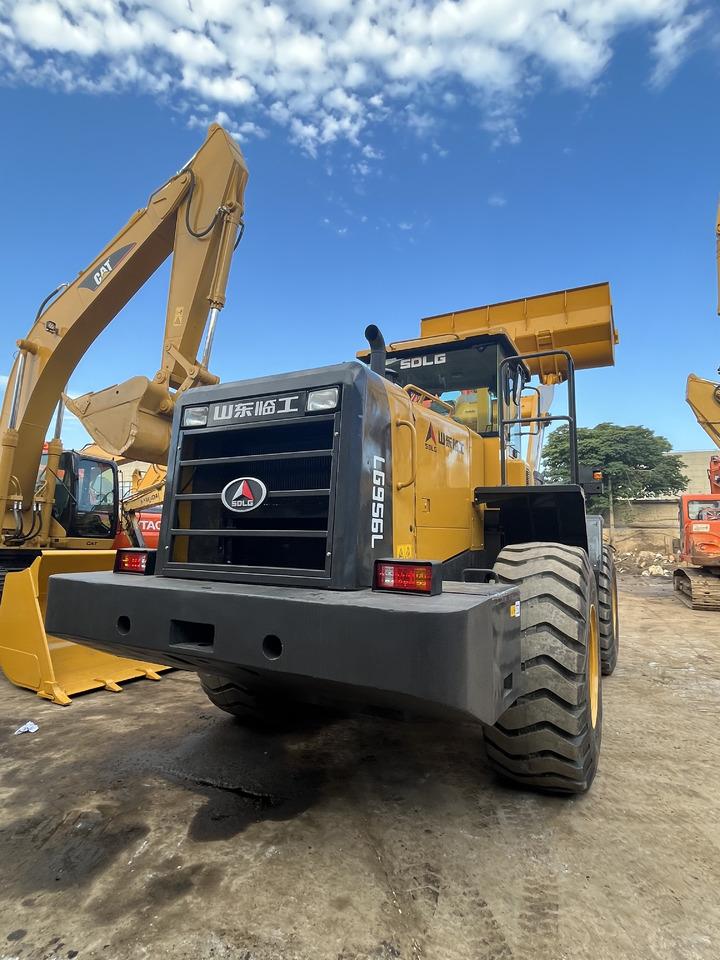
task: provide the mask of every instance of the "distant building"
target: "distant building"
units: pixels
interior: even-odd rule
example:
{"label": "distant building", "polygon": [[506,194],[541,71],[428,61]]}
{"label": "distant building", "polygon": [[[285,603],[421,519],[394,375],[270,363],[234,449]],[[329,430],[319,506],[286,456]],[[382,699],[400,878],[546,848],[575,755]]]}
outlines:
{"label": "distant building", "polygon": [[719,452],[715,449],[704,451],[672,451],[682,458],[684,465],[683,471],[689,480],[684,492],[691,493],[709,493],[708,466],[710,457]]}

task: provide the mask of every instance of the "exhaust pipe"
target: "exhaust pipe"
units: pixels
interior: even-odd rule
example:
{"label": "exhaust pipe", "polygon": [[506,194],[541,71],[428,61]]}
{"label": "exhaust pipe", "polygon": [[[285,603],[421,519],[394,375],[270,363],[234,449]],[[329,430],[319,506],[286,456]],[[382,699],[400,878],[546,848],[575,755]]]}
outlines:
{"label": "exhaust pipe", "polygon": [[386,370],[386,357],[387,353],[386,346],[382,333],[376,325],[372,324],[366,327],[364,334],[371,350],[370,357],[370,367],[373,372],[385,378]]}

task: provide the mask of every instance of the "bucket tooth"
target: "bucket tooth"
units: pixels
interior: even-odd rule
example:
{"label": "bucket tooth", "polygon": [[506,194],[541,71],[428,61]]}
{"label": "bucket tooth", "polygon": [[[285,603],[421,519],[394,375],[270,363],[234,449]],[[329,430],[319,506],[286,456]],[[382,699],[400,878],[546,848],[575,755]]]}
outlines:
{"label": "bucket tooth", "polygon": [[38,696],[64,706],[71,704],[71,699],[60,685],[54,682],[44,682],[41,687],[37,691]]}

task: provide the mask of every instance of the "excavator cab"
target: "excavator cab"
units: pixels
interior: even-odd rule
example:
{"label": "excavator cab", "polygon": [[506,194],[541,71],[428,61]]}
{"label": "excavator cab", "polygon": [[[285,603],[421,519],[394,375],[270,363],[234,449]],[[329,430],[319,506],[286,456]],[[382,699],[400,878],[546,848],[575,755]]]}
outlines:
{"label": "excavator cab", "polygon": [[66,451],[61,454],[56,480],[55,497],[52,515],[70,538],[97,539],[112,541],[118,532],[119,520],[119,494],[118,469],[113,461],[87,456],[74,451]]}
{"label": "excavator cab", "polygon": [[700,567],[720,567],[720,496],[716,494],[683,494],[679,501],[680,539],[681,562]]}
{"label": "excavator cab", "polygon": [[66,706],[74,693],[98,688],[120,691],[119,681],[140,677],[157,679],[162,666],[142,663],[83,648],[45,633],[44,619],[49,577],[56,573],[111,569],[114,561],[114,540],[120,528],[120,513],[118,469],[114,461],[73,451],[62,451],[54,468],[46,443],[36,481],[36,496],[43,496],[50,480],[54,480],[54,498],[51,514],[51,548],[37,549],[32,543],[32,527],[24,536],[26,543],[9,540],[9,550],[0,546],[0,667],[11,682],[35,691],[42,697]]}

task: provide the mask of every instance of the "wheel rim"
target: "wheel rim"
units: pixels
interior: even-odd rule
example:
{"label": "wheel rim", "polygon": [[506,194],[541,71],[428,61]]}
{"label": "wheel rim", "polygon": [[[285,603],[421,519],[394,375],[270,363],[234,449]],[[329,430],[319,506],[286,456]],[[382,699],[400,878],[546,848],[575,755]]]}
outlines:
{"label": "wheel rim", "polygon": [[613,577],[611,595],[611,609],[612,615],[611,619],[613,630],[613,638],[617,638],[619,631],[618,593],[617,582]]}
{"label": "wheel rim", "polygon": [[593,728],[595,728],[598,714],[600,692],[599,687],[600,682],[599,659],[598,622],[595,605],[591,605],[590,615],[588,651],[588,672],[591,721]]}

